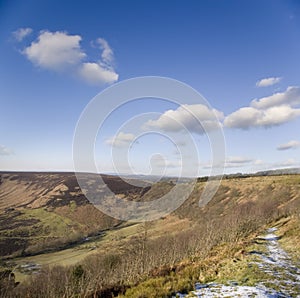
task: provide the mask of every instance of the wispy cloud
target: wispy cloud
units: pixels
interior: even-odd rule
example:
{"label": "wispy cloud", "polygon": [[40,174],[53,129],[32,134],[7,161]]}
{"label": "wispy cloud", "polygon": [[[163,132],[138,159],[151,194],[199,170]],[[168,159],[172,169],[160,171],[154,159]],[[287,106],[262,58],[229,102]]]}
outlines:
{"label": "wispy cloud", "polygon": [[253,159],[252,158],[237,156],[230,156],[226,158],[226,164],[231,165],[242,165],[247,164],[253,162]]}
{"label": "wispy cloud", "polygon": [[286,160],[281,162],[277,162],[272,164],[273,168],[292,167],[298,167],[300,165],[299,161],[296,160],[292,158]]}
{"label": "wispy cloud", "polygon": [[117,81],[119,76],[115,71],[113,66],[114,60],[114,54],[112,49],[106,40],[102,38],[98,38],[95,42],[99,45],[99,49],[102,51],[101,56],[101,60],[94,62],[90,62],[84,63],[80,66],[79,71],[79,75],[87,82],[91,84],[97,84],[97,82],[112,83]]}
{"label": "wispy cloud", "polygon": [[102,57],[103,62],[108,63],[106,64],[110,64],[112,63],[114,59],[114,55],[113,51],[106,40],[102,38],[98,38],[97,41],[97,42],[100,46],[100,48],[102,51],[101,57]]}
{"label": "wispy cloud", "polygon": [[288,142],[280,145],[277,148],[277,150],[283,151],[284,150],[295,149],[300,148],[300,141],[292,140]]}
{"label": "wispy cloud", "polygon": [[129,133],[119,132],[118,134],[106,140],[106,144],[116,147],[123,147],[127,146],[134,141],[135,137],[133,134]]}
{"label": "wispy cloud", "polygon": [[255,160],[251,165],[252,170],[257,171],[262,171],[274,169],[299,167],[300,163],[296,160],[292,158],[286,160],[274,162],[269,162],[261,160]]}
{"label": "wispy cloud", "polygon": [[33,30],[30,28],[21,28],[17,29],[17,30],[13,32],[13,37],[19,42],[20,42],[26,37],[31,34]]}
{"label": "wispy cloud", "polygon": [[240,156],[230,156],[228,157],[227,157],[224,163],[218,163],[213,165],[213,163],[211,162],[201,163],[200,166],[201,167],[204,169],[210,169],[212,166],[220,168],[238,168],[248,166],[256,163],[258,161],[256,160],[251,158]]}
{"label": "wispy cloud", "polygon": [[224,167],[227,168],[237,168],[249,166],[255,163],[257,161],[251,158],[239,156],[230,156],[226,158]]}
{"label": "wispy cloud", "polygon": [[182,167],[182,161],[180,160],[175,160],[161,156],[160,154],[156,154],[151,157],[151,162],[152,166],[156,167],[157,168],[175,168]]}
{"label": "wispy cloud", "polygon": [[0,155],[11,155],[13,154],[13,150],[3,145],[0,145]]}
{"label": "wispy cloud", "polygon": [[69,72],[70,74],[77,73],[79,77],[89,84],[98,85],[115,83],[118,79],[118,74],[116,73],[112,64],[114,57],[113,52],[106,40],[102,38],[96,39],[99,46],[100,53],[98,61],[90,61],[87,55],[81,46],[82,37],[79,35],[72,35],[62,31],[51,32],[49,31],[41,31],[36,39],[30,45],[25,48],[22,52],[32,63],[38,67],[54,71],[65,72]]}
{"label": "wispy cloud", "polygon": [[266,87],[274,85],[280,82],[282,78],[280,77],[268,77],[270,78],[265,78],[258,81],[256,84],[257,87]]}

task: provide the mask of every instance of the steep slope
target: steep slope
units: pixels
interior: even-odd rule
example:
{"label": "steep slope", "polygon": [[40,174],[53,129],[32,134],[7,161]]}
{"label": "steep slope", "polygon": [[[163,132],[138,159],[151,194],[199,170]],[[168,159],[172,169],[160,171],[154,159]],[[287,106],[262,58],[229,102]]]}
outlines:
{"label": "steep slope", "polygon": [[[119,224],[120,222],[107,216],[90,204],[83,194],[77,182],[76,177],[73,173],[17,173],[1,172],[0,177],[0,256],[32,254],[44,251],[46,249],[56,249],[82,240],[87,236],[92,235]],[[114,176],[102,175],[103,179],[112,190],[117,194],[121,194],[126,198],[135,198],[146,192],[147,188],[133,186]],[[86,182],[92,185],[97,183],[96,175],[86,174]]]}
{"label": "steep slope", "polygon": [[[69,267],[55,267],[63,263],[61,258],[57,259],[51,252],[44,254],[45,259],[53,258],[49,268],[32,268],[41,272],[14,289],[11,297],[23,297],[24,293],[31,297],[72,297],[80,295],[91,297],[110,297],[118,295],[128,297],[169,297],[179,292],[186,293],[194,289],[195,283],[208,284],[212,282],[225,286],[231,281],[236,281],[240,287],[253,287],[262,280],[269,281],[264,272],[259,271],[258,265],[249,266],[255,256],[252,251],[260,251],[257,247],[260,243],[259,236],[271,226],[276,226],[284,242],[280,244],[296,259],[300,257],[297,243],[299,228],[300,194],[300,175],[274,176],[229,177],[223,180],[216,195],[206,206],[199,208],[198,202],[205,184],[205,179],[199,179],[189,199],[173,213],[155,222],[128,225],[107,221],[106,226],[111,228],[100,237],[94,239],[86,244],[74,243],[73,247],[66,249],[56,243],[55,247],[61,249],[60,253],[64,257],[81,254],[77,264],[68,262]],[[9,234],[8,227],[1,231],[2,239],[11,239],[12,245],[16,245],[18,239],[29,239],[25,253],[31,252],[35,238],[39,246],[44,236],[60,235],[59,240],[71,235],[70,231],[83,233],[76,239],[81,239],[86,231],[103,231],[105,215],[95,215],[95,219],[91,216],[92,212],[84,208],[95,208],[86,201],[81,203],[71,199],[75,191],[66,180],[57,180],[53,187],[63,184],[68,187],[68,191],[62,191],[59,196],[51,196],[45,201],[54,203],[41,205],[37,208],[33,208],[33,201],[28,200],[28,206],[17,203],[3,211],[3,223],[11,225],[11,230],[17,233],[21,227],[32,234],[18,236]],[[136,200],[153,200],[167,192],[174,186],[171,181],[161,181],[150,187],[135,187],[124,184],[118,178],[109,176],[108,179],[124,198]],[[7,264],[15,272],[42,260],[39,256],[32,256],[28,264],[25,258],[10,260]],[[36,236],[32,232],[40,228],[42,232]],[[37,195],[39,202],[46,202]],[[56,283],[57,275],[62,282]],[[43,285],[36,290],[35,284]],[[89,176],[90,184],[94,178]]]}

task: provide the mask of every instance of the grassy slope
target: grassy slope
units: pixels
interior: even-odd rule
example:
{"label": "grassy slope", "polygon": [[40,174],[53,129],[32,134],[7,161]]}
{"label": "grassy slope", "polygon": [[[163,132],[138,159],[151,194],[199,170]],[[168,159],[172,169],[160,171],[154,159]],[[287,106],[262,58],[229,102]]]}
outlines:
{"label": "grassy slope", "polygon": [[[262,277],[258,273],[257,268],[247,266],[252,257],[243,252],[252,250],[255,246],[254,237],[269,225],[274,225],[279,218],[280,233],[284,236],[281,241],[285,249],[293,254],[295,258],[299,257],[299,222],[300,192],[300,175],[281,176],[253,177],[240,179],[238,178],[223,180],[222,184],[213,200],[203,208],[199,209],[198,201],[205,182],[198,182],[190,198],[173,214],[163,219],[149,224],[146,228],[141,224],[126,226],[107,231],[105,235],[90,242],[58,252],[18,259],[18,264],[30,261],[42,264],[56,264],[71,265],[78,262],[87,266],[84,257],[89,256],[97,258],[98,254],[117,253],[126,253],[133,246],[136,254],[146,232],[146,241],[150,248],[158,247],[159,254],[163,254],[163,249],[159,248],[162,241],[170,242],[175,252],[188,249],[192,246],[200,243],[199,251],[194,251],[189,254],[181,251],[171,264],[161,262],[154,273],[149,263],[149,271],[140,275],[139,282],[130,282],[130,277],[125,283],[129,288],[126,293],[126,297],[164,297],[175,291],[186,291],[192,288],[195,281],[223,281],[233,279],[242,283],[252,284]],[[85,219],[87,214],[91,214],[88,205],[75,203],[70,198],[68,203],[54,208],[23,209],[19,217],[27,220],[38,219],[32,226],[37,226],[39,231],[44,231],[37,236],[31,235],[31,241],[35,237],[54,237],[67,234],[71,231],[84,233],[91,231],[104,222],[102,214],[100,222],[94,225],[100,217],[95,214],[94,218],[88,215],[89,222]],[[169,183],[160,183],[144,194],[144,200],[150,200],[171,188]],[[165,267],[169,268],[164,274]]]}
{"label": "grassy slope", "polygon": [[[86,237],[100,232],[115,226],[121,222],[107,216],[98,210],[87,201],[78,185],[75,175],[71,173],[0,173],[0,255],[3,257],[11,257],[23,255],[34,254],[50,249],[54,249],[69,245],[77,241],[81,241]],[[125,198],[135,198],[146,192],[148,188],[136,187],[132,186],[124,182],[117,177],[109,176],[103,176],[107,184],[118,194],[123,194]],[[101,190],[97,189],[97,180],[95,175],[87,175],[84,179],[87,184],[101,194]]]}
{"label": "grassy slope", "polygon": [[299,264],[300,262],[300,216],[295,214],[294,216],[289,217],[286,221],[282,221],[279,227],[279,232],[282,237],[279,242],[280,242],[281,246],[286,250],[293,259],[294,262]]}
{"label": "grassy slope", "polygon": [[[281,246],[293,257],[294,264],[300,264],[300,247],[299,240],[300,224],[299,215],[292,215],[280,218],[260,227],[257,231],[252,233],[240,241],[233,243],[225,243],[216,245],[204,259],[197,258],[192,261],[188,259],[182,261],[178,270],[162,276],[155,277],[151,276],[139,283],[131,285],[125,293],[118,296],[119,297],[141,298],[142,297],[152,298],[157,297],[169,297],[176,292],[187,293],[193,290],[196,282],[205,284],[211,282],[223,284],[227,284],[233,281],[240,285],[254,286],[263,281],[276,280],[276,277],[263,272],[258,266],[253,263],[257,261],[257,257],[248,252],[261,250],[262,246],[256,244],[258,235],[263,234],[270,227],[278,226],[278,235],[282,237],[280,241]],[[274,282],[269,285],[274,288]]]}
{"label": "grassy slope", "polygon": [[[197,192],[193,193],[191,197],[176,213],[182,217],[187,216],[196,220],[202,218],[208,220],[212,218],[224,219],[234,212],[237,217],[245,217],[245,213],[258,212],[265,220],[253,230],[240,235],[232,241],[219,243],[206,255],[204,259],[200,258],[182,260],[181,269],[174,273],[158,277],[151,277],[127,290],[124,297],[166,297],[172,293],[178,291],[185,292],[193,289],[195,282],[215,282],[226,283],[232,279],[240,284],[253,285],[262,280],[269,278],[266,274],[260,271],[257,266],[248,266],[255,258],[249,252],[256,249],[256,237],[270,226],[277,226],[282,237],[280,242],[284,249],[293,256],[296,262],[300,260],[300,216],[300,175],[292,176],[261,177],[252,177],[244,179],[236,179],[224,180],[214,199],[204,208],[200,211],[190,206],[196,206],[199,196]],[[233,220],[232,225],[222,230],[222,232],[229,232],[240,224]],[[204,185],[198,184],[197,189],[201,190]],[[243,222],[241,229],[247,228]],[[215,233],[219,233],[217,224]]]}

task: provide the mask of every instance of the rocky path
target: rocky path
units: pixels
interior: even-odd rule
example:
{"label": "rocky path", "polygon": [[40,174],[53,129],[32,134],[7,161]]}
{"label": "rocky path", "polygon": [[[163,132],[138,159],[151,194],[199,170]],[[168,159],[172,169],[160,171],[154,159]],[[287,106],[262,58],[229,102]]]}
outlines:
{"label": "rocky path", "polygon": [[234,282],[227,285],[217,284],[216,283],[204,284],[196,283],[194,291],[187,295],[177,294],[177,297],[246,297],[277,298],[300,297],[300,269],[294,265],[287,253],[281,248],[278,242],[279,237],[275,233],[277,228],[272,228],[267,230],[266,234],[258,239],[263,247],[258,251],[252,251],[251,254],[257,256],[257,261],[254,263],[265,273],[270,276],[270,280],[263,281],[255,286],[241,286]]}

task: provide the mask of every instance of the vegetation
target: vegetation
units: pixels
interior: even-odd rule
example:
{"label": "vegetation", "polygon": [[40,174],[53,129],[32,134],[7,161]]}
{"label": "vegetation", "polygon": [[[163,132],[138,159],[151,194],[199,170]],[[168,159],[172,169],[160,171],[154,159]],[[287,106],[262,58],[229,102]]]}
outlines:
{"label": "vegetation", "polygon": [[[205,182],[199,179],[194,191],[186,202],[171,215],[158,221],[124,227],[109,231],[97,243],[97,248],[83,260],[71,266],[44,266],[39,273],[32,275],[18,285],[10,273],[13,268],[7,268],[1,279],[1,297],[149,297],[170,297],[178,291],[183,293],[191,290],[196,282],[206,283],[211,281],[226,282],[233,280],[246,285],[253,285],[266,277],[255,265],[248,266],[253,257],[249,252],[255,249],[257,236],[270,226],[277,225],[282,236],[281,243],[292,254],[295,259],[299,260],[299,245],[300,175],[287,175],[289,176],[235,177],[224,180],[216,195],[208,205],[200,209],[197,204]],[[45,210],[33,210],[22,213],[28,219],[40,219],[44,227],[49,225],[51,232],[55,231],[50,222],[59,228],[56,233],[64,233],[64,227],[72,224],[66,217],[44,214]],[[160,192],[164,192],[164,182],[162,182],[142,195],[148,200],[155,197]],[[81,208],[79,203],[69,206],[70,214]],[[80,229],[82,224],[75,224],[73,230]],[[170,189],[170,183],[165,181],[166,189]],[[44,221],[40,218],[46,216]]]}

